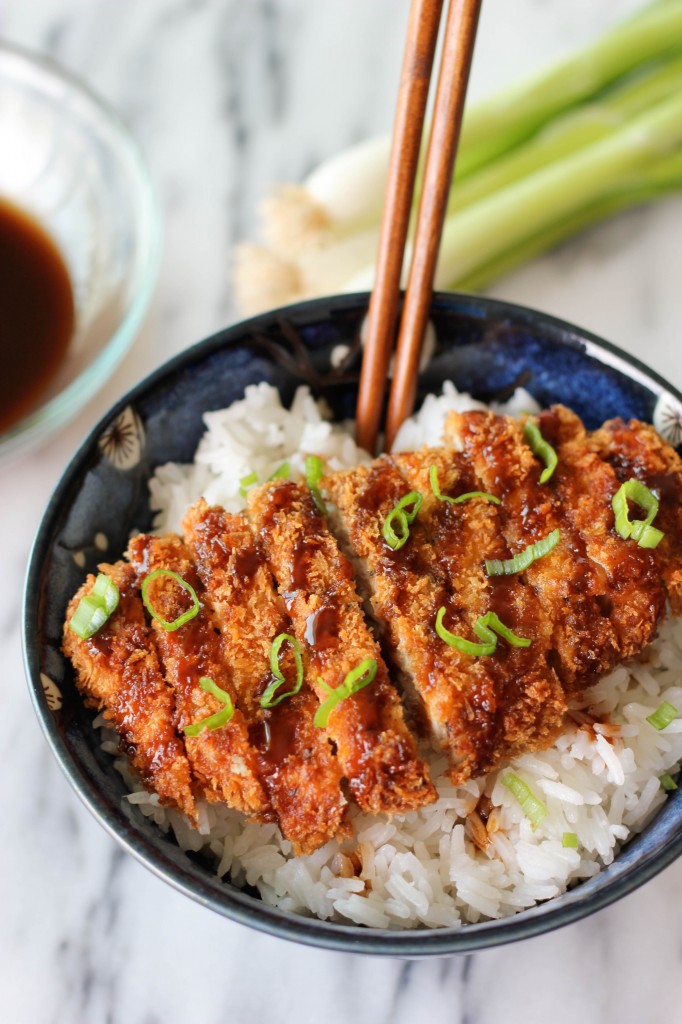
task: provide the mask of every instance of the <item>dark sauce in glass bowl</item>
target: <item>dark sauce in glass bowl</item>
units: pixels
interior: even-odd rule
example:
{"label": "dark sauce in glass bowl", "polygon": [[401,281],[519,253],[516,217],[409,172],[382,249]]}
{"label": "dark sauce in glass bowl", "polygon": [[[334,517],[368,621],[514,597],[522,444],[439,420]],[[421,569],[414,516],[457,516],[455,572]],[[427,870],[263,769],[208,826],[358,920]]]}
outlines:
{"label": "dark sauce in glass bowl", "polygon": [[56,375],[63,360],[74,329],[75,309],[72,284],[64,258],[52,238],[34,218],[9,202],[0,198],[0,433],[4,432],[36,407]]}

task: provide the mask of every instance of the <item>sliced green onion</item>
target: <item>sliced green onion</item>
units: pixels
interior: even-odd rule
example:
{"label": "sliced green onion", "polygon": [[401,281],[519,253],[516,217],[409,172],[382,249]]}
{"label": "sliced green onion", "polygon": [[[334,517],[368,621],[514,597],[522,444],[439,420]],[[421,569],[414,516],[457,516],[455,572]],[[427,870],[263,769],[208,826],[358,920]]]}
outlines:
{"label": "sliced green onion", "polygon": [[671,792],[678,789],[678,785],[669,773],[664,773],[660,778],[660,784],[662,789],[668,792]]}
{"label": "sliced green onion", "polygon": [[435,464],[430,466],[429,475],[432,491],[435,497],[439,500],[455,504],[462,503],[477,498],[484,499],[495,504],[500,505],[501,503],[500,499],[486,492],[476,491],[467,492],[460,495],[455,498],[442,494],[439,487],[437,466]]}
{"label": "sliced green onion", "polygon": [[105,574],[99,573],[89,595],[84,596],[80,601],[69,623],[69,628],[82,639],[89,639],[104,625],[118,605],[120,597],[119,591],[113,580]]}
{"label": "sliced green onion", "polygon": [[561,531],[557,528],[549,533],[545,538],[529,546],[509,560],[485,560],[485,566],[487,576],[508,575],[519,573],[525,570],[536,560],[546,555],[559,543]]}
{"label": "sliced green onion", "polygon": [[524,437],[534,455],[540,458],[545,463],[545,467],[540,476],[540,483],[542,484],[548,481],[552,475],[558,463],[558,458],[555,450],[543,437],[540,430],[536,424],[530,420],[526,420],[523,431]]}
{"label": "sliced green onion", "polygon": [[240,484],[239,490],[242,497],[246,497],[248,488],[258,483],[258,475],[255,471],[242,477],[239,482]]}
{"label": "sliced green onion", "polygon": [[[302,685],[304,672],[300,644],[297,639],[287,633],[281,633],[272,642],[269,654],[269,661],[271,672],[276,678],[266,689],[260,699],[260,705],[264,708],[270,708],[277,705],[286,698],[298,693]],[[275,697],[276,692],[286,681],[279,665],[279,656],[282,645],[288,641],[292,646],[296,670],[296,679],[292,689]]]}
{"label": "sliced green onion", "polygon": [[443,620],[446,610],[444,606],[438,610],[435,628],[439,637],[450,646],[473,657],[487,656],[493,654],[496,649],[497,643],[496,633],[512,645],[518,647],[530,647],[532,640],[525,638],[519,637],[503,624],[495,613],[489,612],[478,618],[473,628],[475,633],[484,642],[479,644],[465,639],[448,631],[443,625]]}
{"label": "sliced green onion", "polygon": [[[151,616],[167,631],[175,631],[195,617],[199,613],[200,603],[193,587],[174,571],[162,568],[154,571],[143,580],[141,588],[141,594],[143,602]],[[164,576],[172,579],[181,587],[188,592],[192,600],[192,606],[174,620],[169,622],[156,612],[151,603],[149,596],[149,587],[154,580]]]}
{"label": "sliced green onion", "polygon": [[529,818],[533,830],[540,824],[547,814],[547,810],[545,806],[533,793],[529,787],[523,780],[513,773],[507,773],[502,779],[502,784],[506,786],[517,800],[525,814]]}
{"label": "sliced green onion", "polygon": [[289,478],[290,474],[290,465],[288,461],[285,461],[268,477],[268,481],[285,478]]}
{"label": "sliced green onion", "polygon": [[326,727],[331,713],[340,702],[356,693],[371,683],[376,676],[377,668],[376,659],[368,658],[362,661],[352,670],[346,676],[343,682],[335,690],[328,686],[322,679],[318,677],[318,683],[329,696],[319,707],[314,718],[314,726],[321,728]]}
{"label": "sliced green onion", "polygon": [[[639,480],[632,478],[622,484],[612,499],[612,506],[615,517],[615,529],[623,539],[633,538],[642,548],[655,548],[663,537],[664,533],[651,525],[658,512],[659,502],[656,496]],[[632,521],[629,518],[628,500],[638,505],[647,513],[645,519]]]}
{"label": "sliced green onion", "polygon": [[99,573],[89,596],[99,601],[103,605],[107,615],[111,615],[118,605],[120,597],[119,591],[113,580],[105,574]]}
{"label": "sliced green onion", "polygon": [[324,465],[321,459],[315,455],[306,456],[305,463],[305,468],[306,480],[312,497],[319,512],[323,515],[327,516],[327,509],[319,487],[319,482],[324,474]]}
{"label": "sliced green onion", "polygon": [[216,685],[210,677],[200,677],[199,684],[202,690],[211,694],[224,704],[224,709],[196,723],[184,727],[183,731],[189,736],[193,737],[198,735],[203,729],[216,730],[230,721],[234,714],[235,709],[230,695]]}
{"label": "sliced green onion", "polygon": [[[402,497],[386,518],[382,527],[382,536],[392,550],[397,550],[403,546],[409,537],[409,527],[416,517],[423,502],[423,496],[418,492],[412,491]],[[413,506],[410,510],[409,506]]]}
{"label": "sliced green onion", "polygon": [[661,731],[671,724],[678,714],[678,709],[667,701],[663,701],[653,714],[647,716],[646,721],[650,723],[656,730]]}
{"label": "sliced green onion", "polygon": [[564,832],[562,838],[562,844],[563,848],[577,848],[579,844],[578,837],[576,833],[572,832]]}
{"label": "sliced green onion", "polygon": [[488,612],[483,616],[478,618],[474,626],[474,631],[480,639],[487,643],[495,640],[494,634],[496,633],[514,647],[525,648],[529,647],[532,643],[531,639],[518,636],[502,623],[498,616],[493,612]]}

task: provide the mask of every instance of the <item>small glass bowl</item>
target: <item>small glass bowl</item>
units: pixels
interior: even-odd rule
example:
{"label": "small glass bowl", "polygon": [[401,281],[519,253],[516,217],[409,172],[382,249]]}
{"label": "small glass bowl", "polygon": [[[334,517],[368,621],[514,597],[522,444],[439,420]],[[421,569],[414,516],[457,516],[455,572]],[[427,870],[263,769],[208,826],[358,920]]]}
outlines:
{"label": "small glass bowl", "polygon": [[106,381],[135,337],[150,298],[158,270],[160,247],[160,215],[150,177],[138,146],[115,112],[78,80],[52,62],[5,43],[0,46],[0,197],[25,211],[38,220],[57,243],[69,269],[74,293],[77,320],[65,360],[35,409],[0,435],[0,462],[32,446],[70,419]]}

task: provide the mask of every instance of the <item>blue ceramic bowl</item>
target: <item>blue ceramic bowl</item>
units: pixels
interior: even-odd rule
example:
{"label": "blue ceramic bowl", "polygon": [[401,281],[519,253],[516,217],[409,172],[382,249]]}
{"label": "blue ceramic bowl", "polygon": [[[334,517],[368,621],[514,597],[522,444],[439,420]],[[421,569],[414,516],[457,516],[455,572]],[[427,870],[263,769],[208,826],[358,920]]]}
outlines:
{"label": "blue ceramic bowl", "polygon": [[[356,338],[369,301],[366,295],[320,299],[274,311],[223,331],[177,356],[128,393],[101,421],[71,461],[46,511],[31,557],[25,599],[24,635],[26,668],[35,707],[48,741],[67,778],[96,818],[130,853],[179,890],[223,915],[268,933],[315,946],[370,954],[415,957],[449,954],[494,946],[546,932],[595,912],[636,888],[672,862],[682,851],[682,788],[673,794],[645,832],[627,844],[612,865],[560,897],[507,919],[453,929],[388,932],[312,920],[268,908],[256,897],[216,878],[211,866],[186,853],[124,799],[125,788],[111,758],[101,751],[91,720],[75,689],[71,670],[60,651],[60,638],[67,602],[84,578],[104,558],[115,559],[125,547],[131,530],[150,528],[146,481],[159,463],[191,460],[203,430],[202,414],[240,399],[246,385],[265,380],[277,386],[286,403],[302,381],[327,399],[337,417],[353,416],[360,358]],[[682,396],[641,363],[586,332],[543,314],[489,299],[439,293],[433,300],[432,317],[438,337],[437,351],[420,380],[420,396],[438,389],[446,378],[483,401],[504,398],[521,384],[543,405],[559,401],[573,408],[591,428],[616,415],[652,421],[675,446],[682,441]],[[344,361],[334,368],[338,358],[340,345],[349,346]]]}

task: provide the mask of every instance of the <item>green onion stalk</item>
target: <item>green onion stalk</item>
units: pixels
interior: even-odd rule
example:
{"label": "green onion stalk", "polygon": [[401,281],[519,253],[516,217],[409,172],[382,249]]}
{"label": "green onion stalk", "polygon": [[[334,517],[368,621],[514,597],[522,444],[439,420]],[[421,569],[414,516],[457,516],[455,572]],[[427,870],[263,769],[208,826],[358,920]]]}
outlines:
{"label": "green onion stalk", "polygon": [[[648,203],[682,189],[682,0],[668,0],[648,6],[589,46],[467,111],[448,209],[436,287],[476,290],[584,229],[631,206]],[[387,166],[389,139],[363,143],[318,167],[302,186],[286,186],[264,205],[265,246],[246,245],[237,250],[235,265],[235,294],[244,314],[304,297],[371,288]]]}

